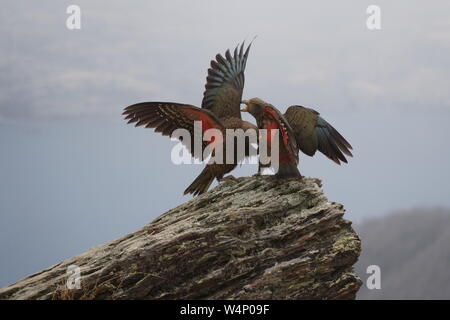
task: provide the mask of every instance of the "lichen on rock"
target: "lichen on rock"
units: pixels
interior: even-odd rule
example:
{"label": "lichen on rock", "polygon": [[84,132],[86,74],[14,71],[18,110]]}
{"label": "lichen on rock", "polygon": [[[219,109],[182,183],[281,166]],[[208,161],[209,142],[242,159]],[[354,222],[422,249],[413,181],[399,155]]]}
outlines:
{"label": "lichen on rock", "polygon": [[[353,265],[357,260],[360,253],[360,241],[349,221],[343,219],[344,210],[342,205],[328,201],[321,189],[321,180],[311,178],[278,180],[271,176],[253,176],[223,182],[214,189],[163,214],[144,227],[119,239],[93,249],[21,280],[0,290],[0,299],[354,299],[361,282],[353,272]],[[68,290],[65,286],[67,267],[73,263],[81,268],[82,289]]]}

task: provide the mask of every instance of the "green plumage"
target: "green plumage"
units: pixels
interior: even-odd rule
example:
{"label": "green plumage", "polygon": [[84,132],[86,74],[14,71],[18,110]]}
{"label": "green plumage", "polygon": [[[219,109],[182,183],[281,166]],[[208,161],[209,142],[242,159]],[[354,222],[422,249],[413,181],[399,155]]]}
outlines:
{"label": "green plumage", "polygon": [[310,109],[299,106],[292,106],[287,109],[284,115],[286,119],[291,126],[296,138],[299,149],[304,153],[310,156],[314,155],[318,148],[318,140],[317,135],[315,131],[318,115],[317,113]]}
{"label": "green plumage", "polygon": [[318,112],[312,109],[300,106],[290,106],[287,110],[284,116],[289,123],[293,130],[297,141],[298,146],[302,152],[312,157],[317,150],[339,165],[341,161],[347,163],[347,159],[345,158],[344,154],[351,157],[352,155],[351,151],[352,147],[340,133],[326,121],[322,118]]}
{"label": "green plumage", "polygon": [[[134,123],[138,126],[155,129],[155,131],[167,136],[171,135],[176,129],[182,128],[188,130],[191,135],[190,144],[186,141],[181,141],[188,149],[194,157],[204,160],[205,150],[210,142],[201,140],[202,149],[200,154],[196,154],[194,140],[197,135],[195,121],[200,121],[208,128],[220,129],[223,135],[226,129],[245,129],[250,128],[257,129],[254,125],[241,119],[240,106],[244,84],[244,71],[251,44],[244,50],[244,44],[235,48],[233,55],[227,50],[224,58],[221,54],[216,54],[216,60],[211,60],[211,68],[209,68],[201,109],[191,105],[169,102],[147,102],[135,104],[125,108],[123,114],[128,123]],[[220,180],[228,173],[234,169],[241,160],[236,156],[232,164],[208,163],[205,168],[190,186],[185,190],[185,194],[190,193],[197,195],[206,191],[215,179]],[[250,154],[250,146],[247,142],[244,158]],[[225,155],[226,145],[226,140],[223,145]],[[200,139],[204,132],[200,132]]]}
{"label": "green plumage", "polygon": [[220,118],[234,117],[241,119],[240,108],[245,79],[244,73],[247,59],[251,45],[251,42],[244,53],[244,43],[239,47],[235,48],[233,55],[227,50],[224,57],[220,54],[216,54],[216,60],[211,60],[211,66],[208,70],[208,75],[202,102],[202,107],[210,110]]}

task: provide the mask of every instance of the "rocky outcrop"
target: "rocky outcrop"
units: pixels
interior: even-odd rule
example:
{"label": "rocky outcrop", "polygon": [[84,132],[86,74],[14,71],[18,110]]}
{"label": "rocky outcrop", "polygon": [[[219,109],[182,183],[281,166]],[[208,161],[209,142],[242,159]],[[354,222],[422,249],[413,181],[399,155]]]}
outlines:
{"label": "rocky outcrop", "polygon": [[[0,299],[353,299],[362,281],[353,273],[353,265],[357,260],[360,253],[360,240],[351,227],[351,222],[343,219],[344,210],[341,204],[328,201],[322,192],[319,179],[306,178],[299,180],[276,180],[271,176],[241,178],[224,182],[212,190],[165,213],[141,229],[109,243],[93,248],[86,252],[19,281],[0,290]],[[67,289],[67,270],[70,265],[80,266],[80,289]]]}

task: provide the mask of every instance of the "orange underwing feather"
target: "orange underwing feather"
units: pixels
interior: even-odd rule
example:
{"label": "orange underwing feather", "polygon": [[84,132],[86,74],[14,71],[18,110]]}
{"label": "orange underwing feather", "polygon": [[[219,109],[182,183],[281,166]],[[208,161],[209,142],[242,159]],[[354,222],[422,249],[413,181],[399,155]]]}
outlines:
{"label": "orange underwing feather", "polygon": [[214,121],[211,116],[207,114],[202,110],[200,109],[198,110],[186,108],[183,108],[183,111],[187,112],[192,118],[190,119],[197,121],[201,121],[202,125],[202,133],[204,133],[208,130],[214,128],[220,128],[220,125]]}
{"label": "orange underwing feather", "polygon": [[298,149],[296,145],[295,137],[286,121],[280,113],[271,105],[263,106],[263,128],[268,130],[269,132],[267,139],[268,146],[270,146],[272,141],[273,135],[271,130],[275,129],[279,130],[282,146],[280,146],[279,158],[280,162],[289,162],[298,163]]}
{"label": "orange underwing feather", "polygon": [[[279,129],[282,136],[282,139],[285,146],[288,146],[289,140],[288,134],[286,128],[279,118],[275,111],[271,108],[267,107],[264,107],[265,116],[270,119],[272,120],[273,125],[274,126],[269,129]],[[265,128],[268,129],[270,128]]]}
{"label": "orange underwing feather", "polygon": [[[206,130],[214,128],[222,131],[224,128],[222,123],[213,113],[208,110],[203,109],[190,105],[168,102],[145,102],[132,105],[124,109],[123,114],[129,123],[135,123],[135,126],[145,126],[145,128],[151,128],[165,136],[171,136],[174,131],[179,128],[185,129],[189,131],[192,137],[190,145],[186,142],[182,141],[183,145],[187,147],[191,154],[196,158],[194,143],[195,136],[194,127],[194,121],[201,121],[202,125],[202,135]],[[207,145],[211,143],[219,143],[212,139],[209,141],[204,141],[202,136],[202,154]]]}

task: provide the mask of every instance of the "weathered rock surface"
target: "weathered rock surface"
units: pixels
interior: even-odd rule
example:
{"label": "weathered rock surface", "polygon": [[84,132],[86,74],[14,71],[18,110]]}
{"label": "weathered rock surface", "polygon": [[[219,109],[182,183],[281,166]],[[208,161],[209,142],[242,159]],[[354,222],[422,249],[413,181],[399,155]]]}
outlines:
{"label": "weathered rock surface", "polygon": [[[19,281],[0,290],[0,299],[239,299],[353,299],[361,283],[352,268],[360,253],[360,240],[353,230],[350,222],[343,219],[344,210],[342,205],[328,201],[320,189],[320,180],[314,179],[276,181],[270,176],[240,178],[236,181],[224,182],[211,191],[163,214],[141,229],[109,243],[93,248],[86,252]],[[66,272],[69,265],[78,265],[81,269],[81,289],[66,289],[67,276]]]}

